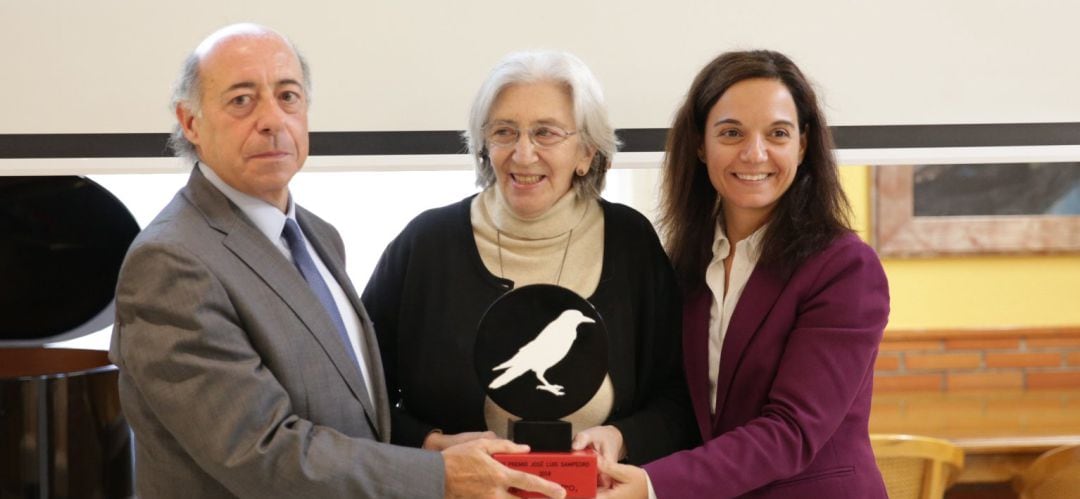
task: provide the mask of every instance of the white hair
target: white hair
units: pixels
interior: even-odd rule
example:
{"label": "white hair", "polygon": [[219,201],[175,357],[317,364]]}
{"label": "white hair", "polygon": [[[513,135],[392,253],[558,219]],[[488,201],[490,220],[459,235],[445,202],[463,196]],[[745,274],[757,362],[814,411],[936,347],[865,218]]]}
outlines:
{"label": "white hair", "polygon": [[[186,108],[194,115],[201,116],[201,78],[199,67],[202,60],[220,42],[237,37],[275,36],[283,40],[292,49],[300,64],[305,94],[309,103],[311,90],[310,70],[306,60],[296,47],[288,38],[269,28],[254,23],[238,23],[221,28],[205,38],[185,59],[178,77],[174,83],[170,107],[170,111],[174,111],[179,106]],[[185,137],[181,123],[175,123],[169,141],[169,145],[177,156],[193,161],[197,160],[195,146]]]}
{"label": "white hair", "polygon": [[529,51],[509,54],[496,64],[479,90],[473,102],[469,117],[468,129],[462,135],[475,162],[478,187],[487,188],[495,182],[495,174],[486,148],[484,132],[492,106],[501,92],[507,87],[514,84],[550,81],[565,84],[570,91],[574,117],[580,138],[585,146],[594,149],[596,153],[586,175],[573,177],[573,186],[582,198],[598,198],[603,189],[606,172],[610,167],[619,143],[608,117],[601,86],[589,68],[577,57],[567,52],[547,51]]}

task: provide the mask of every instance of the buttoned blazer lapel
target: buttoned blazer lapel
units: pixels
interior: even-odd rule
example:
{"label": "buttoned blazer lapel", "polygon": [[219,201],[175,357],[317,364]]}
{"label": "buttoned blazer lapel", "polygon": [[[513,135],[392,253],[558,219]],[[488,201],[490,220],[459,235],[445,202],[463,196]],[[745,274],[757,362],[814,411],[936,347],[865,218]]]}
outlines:
{"label": "buttoned blazer lapel", "polygon": [[778,298],[786,283],[786,279],[761,265],[757,265],[751,275],[737,304],[729,323],[723,342],[717,380],[717,393],[715,410],[712,420],[714,430],[718,427],[724,410],[735,372],[744,361],[743,356],[748,344],[756,334]]}
{"label": "buttoned blazer lapel", "polygon": [[712,295],[707,287],[688,297],[683,307],[683,319],[684,329],[683,336],[684,368],[692,405],[703,441],[706,441],[712,437],[712,424],[709,403],[710,398],[708,368],[709,319]]}
{"label": "buttoned blazer lapel", "polygon": [[359,369],[345,350],[331,318],[297,270],[273,244],[207,180],[196,166],[192,173],[184,196],[201,211],[210,226],[224,234],[223,245],[241,260],[273,290],[294,313],[319,343],[354,395],[369,415],[376,415],[366,391]]}
{"label": "buttoned blazer lapel", "polygon": [[[374,394],[369,394],[377,409],[371,413],[372,408],[365,404],[365,410],[376,417],[372,423],[380,439],[389,443],[390,427],[390,418],[389,403],[386,391],[380,352],[373,325],[359,296],[347,275],[343,249],[334,249],[339,238],[326,227],[324,223],[317,223],[315,216],[302,207],[297,206],[296,215],[302,229],[323,262],[345,292],[361,323],[360,336],[368,353],[368,369]],[[367,393],[364,384],[360,382],[359,387],[362,393]],[[367,401],[361,397],[362,403]]]}

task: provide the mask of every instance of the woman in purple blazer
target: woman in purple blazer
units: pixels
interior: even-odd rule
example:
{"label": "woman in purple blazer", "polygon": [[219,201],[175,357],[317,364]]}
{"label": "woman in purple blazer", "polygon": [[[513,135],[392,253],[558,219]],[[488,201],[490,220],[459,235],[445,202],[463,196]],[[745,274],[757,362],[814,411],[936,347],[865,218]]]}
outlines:
{"label": "woman in purple blazer", "polygon": [[811,86],[796,65],[784,55],[768,50],[724,53],[699,72],[670,131],[664,168],[662,223],[670,256],[685,294],[683,346],[685,372],[704,445],[666,457],[639,468],[606,462],[600,468],[615,484],[600,497],[646,497],[652,493],[658,498],[739,497],[883,498],[887,495],[869,443],[868,428],[874,363],[889,311],[887,280],[875,252],[854,235],[847,221],[849,206],[839,183],[830,132]]}

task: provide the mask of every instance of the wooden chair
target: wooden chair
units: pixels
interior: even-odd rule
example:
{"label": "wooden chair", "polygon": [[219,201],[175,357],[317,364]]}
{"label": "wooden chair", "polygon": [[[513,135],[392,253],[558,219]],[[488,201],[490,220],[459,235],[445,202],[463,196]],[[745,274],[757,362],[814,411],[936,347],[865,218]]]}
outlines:
{"label": "wooden chair", "polygon": [[1073,498],[1080,497],[1080,444],[1055,448],[1042,454],[1024,471],[1013,480],[1013,488],[1019,495],[1021,499],[1044,499]]}
{"label": "wooden chair", "polygon": [[870,434],[871,441],[877,464],[883,476],[890,499],[940,499],[962,470],[964,459],[963,451],[952,443],[941,439],[919,436],[895,434]]}

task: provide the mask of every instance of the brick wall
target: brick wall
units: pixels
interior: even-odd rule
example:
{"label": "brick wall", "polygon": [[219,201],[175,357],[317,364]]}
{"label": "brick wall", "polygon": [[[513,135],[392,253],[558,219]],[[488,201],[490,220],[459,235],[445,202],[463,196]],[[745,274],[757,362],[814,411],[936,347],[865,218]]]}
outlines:
{"label": "brick wall", "polygon": [[875,392],[920,391],[947,391],[993,389],[1080,389],[1080,327],[1068,328],[983,330],[886,331],[875,368]]}

